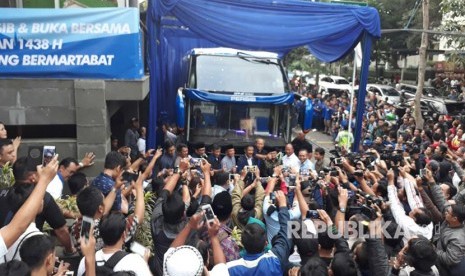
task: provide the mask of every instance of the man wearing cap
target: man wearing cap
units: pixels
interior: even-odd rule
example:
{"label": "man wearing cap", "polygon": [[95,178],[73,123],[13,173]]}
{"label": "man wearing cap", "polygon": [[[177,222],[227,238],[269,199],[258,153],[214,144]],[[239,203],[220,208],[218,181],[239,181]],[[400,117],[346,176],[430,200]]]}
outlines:
{"label": "man wearing cap", "polygon": [[292,141],[291,143],[294,149],[294,152],[298,153],[303,149],[307,150],[308,155],[308,159],[312,159],[313,147],[311,143],[306,140],[305,135],[301,130],[297,135]]}
{"label": "man wearing cap", "polygon": [[229,192],[224,191],[217,194],[214,198],[212,204],[212,208],[214,213],[219,220],[220,224],[217,237],[218,236],[223,253],[224,251],[226,262],[236,260],[240,258],[239,251],[239,247],[236,242],[231,236],[232,230],[228,225],[232,225],[230,217],[232,212],[232,200],[231,196]]}
{"label": "man wearing cap", "polygon": [[200,142],[193,145],[194,153],[191,154],[192,158],[206,158],[207,157],[205,153],[206,149],[205,148],[205,143],[201,142]]}
{"label": "man wearing cap", "polygon": [[277,155],[280,150],[279,148],[273,148],[269,147],[268,150],[267,158],[262,162],[261,163],[259,168],[260,170],[260,176],[263,177],[268,177],[272,176],[274,172],[274,168],[280,165],[281,165],[281,160],[277,158]]}
{"label": "man wearing cap", "polygon": [[124,145],[130,148],[131,150],[131,159],[135,159],[138,155],[138,149],[137,142],[139,138],[139,132],[138,134],[139,125],[139,121],[137,118],[133,117],[130,122],[130,126],[127,130],[125,134]]}
{"label": "man wearing cap", "polygon": [[222,160],[221,163],[223,168],[225,172],[236,173],[237,169],[235,155],[235,150],[233,145],[231,144],[225,146],[225,155]]}
{"label": "man wearing cap", "polygon": [[217,144],[213,144],[211,148],[211,153],[208,157],[208,161],[211,165],[212,170],[212,174],[216,174],[223,171],[223,169],[221,163],[221,147]]}

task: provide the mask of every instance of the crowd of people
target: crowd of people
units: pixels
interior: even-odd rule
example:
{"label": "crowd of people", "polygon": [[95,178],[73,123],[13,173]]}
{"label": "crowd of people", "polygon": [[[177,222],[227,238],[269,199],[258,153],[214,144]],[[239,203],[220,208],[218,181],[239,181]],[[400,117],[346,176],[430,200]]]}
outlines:
{"label": "crowd of people", "polygon": [[[145,151],[145,131],[134,117],[125,136],[125,146],[112,145],[112,151],[107,154],[101,173],[90,181],[80,170],[94,164],[95,154],[87,153],[80,162],[72,157],[55,157],[46,165],[30,167],[30,157],[16,157],[22,139],[9,139],[4,124],[0,122],[0,163],[2,177],[9,170],[14,178],[14,184],[3,183],[0,192],[0,275],[67,275],[69,269],[77,275],[339,275],[462,275],[465,271],[465,190],[463,186],[465,179],[465,149],[464,122],[458,118],[449,122],[441,115],[437,122],[426,122],[422,129],[417,128],[410,108],[400,117],[393,105],[370,94],[366,100],[366,109],[363,119],[363,144],[358,152],[350,152],[353,139],[348,132],[349,97],[322,97],[318,94],[313,97],[315,127],[331,136],[335,143],[334,149],[329,151],[311,144],[303,131],[283,148],[268,148],[265,140],[259,139],[239,151],[232,145],[186,144],[166,126],[162,126],[165,137],[162,149]],[[55,243],[61,245],[68,256],[80,256],[80,262],[74,266],[56,259]],[[150,226],[151,245],[135,243],[136,232],[145,224]],[[75,199],[77,210],[57,204],[63,196]],[[148,191],[154,203],[145,202]],[[52,230],[44,231],[45,221]]]}

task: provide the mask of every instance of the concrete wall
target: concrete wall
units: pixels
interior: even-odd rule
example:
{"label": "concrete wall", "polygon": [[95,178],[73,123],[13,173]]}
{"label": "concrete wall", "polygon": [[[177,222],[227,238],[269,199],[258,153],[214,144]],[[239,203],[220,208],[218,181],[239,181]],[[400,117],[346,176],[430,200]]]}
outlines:
{"label": "concrete wall", "polygon": [[[7,125],[23,126],[32,125],[76,125],[76,139],[57,139],[53,137],[49,139],[30,139],[23,137],[22,145],[19,150],[19,155],[26,155],[28,145],[39,144],[55,145],[60,156],[64,158],[70,156],[75,157],[80,160],[86,152],[94,152],[97,156],[95,165],[84,172],[90,176],[96,176],[102,169],[105,156],[110,149],[110,117],[120,108],[124,107],[123,102],[132,101],[131,106],[137,106],[138,101],[142,101],[147,96],[149,89],[149,79],[147,76],[140,80],[129,81],[103,80],[65,80],[43,79],[0,79],[0,120]],[[126,116],[137,116],[139,110],[131,108]]]}

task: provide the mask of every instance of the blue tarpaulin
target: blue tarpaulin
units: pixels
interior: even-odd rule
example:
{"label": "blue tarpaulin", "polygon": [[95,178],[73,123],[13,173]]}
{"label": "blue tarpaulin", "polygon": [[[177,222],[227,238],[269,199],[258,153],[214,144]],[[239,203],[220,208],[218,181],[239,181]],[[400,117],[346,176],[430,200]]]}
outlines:
{"label": "blue tarpaulin", "polygon": [[204,91],[193,89],[186,89],[186,94],[190,99],[195,100],[206,102],[223,102],[248,103],[268,103],[277,105],[288,104],[293,103],[294,99],[294,93],[287,93],[279,95],[265,96],[252,96],[232,95],[228,95],[212,93]]}
{"label": "blue tarpaulin", "polygon": [[[314,56],[325,62],[336,61],[350,53],[358,42],[363,40],[363,61],[360,79],[359,98],[365,97],[371,46],[371,39],[381,37],[379,14],[375,8],[291,0],[156,0],[150,2],[147,17],[150,47],[149,52],[151,77],[150,88],[150,105],[148,146],[153,147],[156,143],[154,131],[158,115],[163,112],[173,121],[176,117],[175,111],[177,90],[182,84],[183,67],[181,63],[182,59],[192,48],[221,46],[249,50],[262,50],[278,52],[283,54],[296,47],[306,45]],[[364,101],[358,101],[358,108],[364,108]],[[357,130],[361,129],[361,122],[357,121]],[[356,133],[356,141],[360,133]]]}

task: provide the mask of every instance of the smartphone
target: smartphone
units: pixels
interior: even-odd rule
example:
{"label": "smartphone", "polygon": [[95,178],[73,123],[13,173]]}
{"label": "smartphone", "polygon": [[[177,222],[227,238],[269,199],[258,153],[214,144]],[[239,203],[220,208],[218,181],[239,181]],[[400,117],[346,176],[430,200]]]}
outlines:
{"label": "smartphone", "polygon": [[426,169],[420,169],[419,171],[419,175],[422,179],[423,178],[426,176]]}
{"label": "smartphone", "polygon": [[276,205],[276,196],[274,192],[273,191],[270,195],[270,198],[271,204]]}
{"label": "smartphone", "polygon": [[294,187],[292,186],[296,186],[296,175],[294,174],[290,174],[289,177],[289,186]]}
{"label": "smartphone", "polygon": [[130,248],[131,252],[135,253],[143,257],[145,256],[146,251],[146,247],[139,243],[134,241],[131,245]]}
{"label": "smartphone", "polygon": [[364,175],[363,171],[361,170],[357,170],[352,174],[355,176],[359,177],[363,177]]}
{"label": "smartphone", "polygon": [[27,163],[27,167],[29,171],[35,171],[37,170],[37,166],[42,165],[43,161],[43,147],[41,146],[29,146],[28,148]]}
{"label": "smartphone", "polygon": [[205,213],[205,218],[208,224],[214,222],[214,213],[212,208],[210,204],[207,204],[202,206],[202,209]]}
{"label": "smartphone", "polygon": [[255,173],[256,167],[257,166],[245,166],[246,172],[250,172]]}
{"label": "smartphone", "polygon": [[65,276],[73,276],[74,275],[74,271],[67,271],[66,273],[65,271]]}
{"label": "smartphone", "polygon": [[201,165],[202,159],[200,158],[191,158],[190,161],[191,166],[196,167],[200,167]]}
{"label": "smartphone", "polygon": [[81,230],[80,234],[81,238],[85,238],[86,241],[88,241],[91,233],[90,232],[92,226],[94,222],[93,218],[85,216],[83,216],[82,219]]}
{"label": "smartphone", "polygon": [[136,181],[138,178],[138,174],[132,173],[126,171],[124,172],[123,173],[122,177],[125,182],[131,183],[132,181]]}
{"label": "smartphone", "polygon": [[42,165],[45,166],[52,160],[56,153],[56,151],[55,146],[44,146],[43,149],[42,161]]}
{"label": "smartphone", "polygon": [[57,258],[55,259],[54,270],[57,271],[58,271],[59,267],[61,263],[59,259]]}
{"label": "smartphone", "polygon": [[235,175],[233,174],[229,174],[229,183],[234,183],[235,177]]}
{"label": "smartphone", "polygon": [[306,218],[315,219],[316,219],[320,218],[319,213],[315,210],[308,210],[307,213]]}

